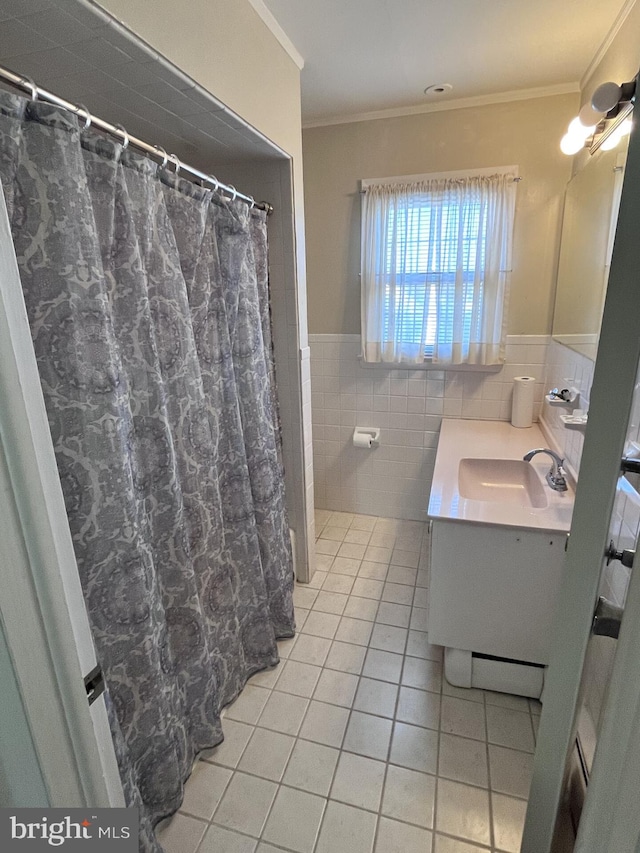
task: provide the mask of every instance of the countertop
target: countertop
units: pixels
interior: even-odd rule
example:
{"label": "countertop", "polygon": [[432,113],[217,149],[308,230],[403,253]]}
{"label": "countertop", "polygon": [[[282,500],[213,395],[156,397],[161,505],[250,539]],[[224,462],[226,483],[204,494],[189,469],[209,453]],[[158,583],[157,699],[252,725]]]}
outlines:
{"label": "countertop", "polygon": [[528,428],[514,428],[509,422],[459,419],[443,419],[440,433],[428,510],[428,514],[431,519],[520,527],[566,533],[570,527],[574,498],[574,493],[570,484],[567,492],[553,491],[544,478],[552,462],[546,454],[536,454],[531,463],[541,480],[548,505],[543,508],[533,508],[511,503],[474,500],[461,497],[458,488],[458,472],[460,461],[464,457],[486,458],[521,459],[530,449],[548,447],[548,442],[536,423]]}

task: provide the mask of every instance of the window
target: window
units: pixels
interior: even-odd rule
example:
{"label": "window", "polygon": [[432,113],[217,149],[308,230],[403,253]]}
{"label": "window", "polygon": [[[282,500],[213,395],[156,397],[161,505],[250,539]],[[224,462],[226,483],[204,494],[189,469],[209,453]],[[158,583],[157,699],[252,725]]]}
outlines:
{"label": "window", "polygon": [[496,364],[502,362],[504,342],[503,322],[514,208],[515,168],[462,178],[424,176],[421,180],[393,179],[382,182],[363,181],[365,192],[362,228],[362,306],[363,354],[366,361],[417,364],[428,358],[441,364]]}

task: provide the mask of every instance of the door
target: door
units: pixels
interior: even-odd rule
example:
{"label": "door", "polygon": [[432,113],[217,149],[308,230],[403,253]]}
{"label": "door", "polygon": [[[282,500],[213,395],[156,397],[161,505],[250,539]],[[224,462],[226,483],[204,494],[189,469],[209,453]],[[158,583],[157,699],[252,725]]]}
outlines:
{"label": "door", "polygon": [[18,779],[1,780],[0,806],[104,807],[125,805],[102,695],[90,707],[83,678],[96,667],[96,658],[80,583],[41,389],[3,195],[0,188],[0,563],[2,574],[2,593],[0,597],[0,671],[3,714],[10,707],[11,720],[3,716],[3,724],[21,736],[0,738],[0,768],[19,767],[23,762],[34,781],[28,786],[18,784]]}
{"label": "door", "polygon": [[[630,418],[640,354],[640,285],[638,253],[640,230],[640,137],[636,131],[630,139],[628,157],[592,389],[588,423],[583,452],[554,636],[554,651],[547,679],[531,790],[521,849],[522,853],[558,853],[562,848],[554,843],[554,835],[568,770],[568,758],[574,746],[581,698],[581,681],[589,644],[594,611],[602,581],[603,556],[609,544],[612,515]],[[623,720],[630,716],[630,697],[621,690],[621,676],[617,673],[629,663],[622,649],[629,644],[640,645],[640,619],[634,619],[630,606],[640,583],[636,575],[632,580],[609,692],[583,815],[585,826],[578,839],[580,853],[602,853],[610,848],[587,836],[594,819],[602,819],[602,800],[594,797],[603,786],[612,786],[612,777],[605,781],[602,774],[611,770],[604,756],[615,741]],[[627,815],[634,818],[618,828],[627,835],[629,847],[617,846],[616,852],[635,851],[638,838],[637,788],[617,787],[618,805],[628,804]],[[640,671],[633,682],[640,682]]]}

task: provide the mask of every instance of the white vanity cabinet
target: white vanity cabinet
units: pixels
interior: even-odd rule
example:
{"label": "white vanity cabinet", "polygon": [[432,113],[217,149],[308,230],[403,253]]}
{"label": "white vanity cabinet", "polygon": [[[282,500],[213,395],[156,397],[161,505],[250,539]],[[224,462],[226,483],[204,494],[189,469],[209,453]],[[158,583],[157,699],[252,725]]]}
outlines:
{"label": "white vanity cabinet", "polygon": [[[466,652],[469,660],[447,651],[445,666],[449,677],[460,686],[483,686],[498,689],[510,688],[510,692],[540,693],[535,687],[541,680],[543,672],[530,672],[518,664],[548,664],[551,634],[562,571],[566,534],[554,532],[451,521],[433,520],[431,536],[431,564],[428,626],[430,642]],[[501,683],[485,684],[479,673],[494,673]],[[531,681],[534,690],[526,690]]]}

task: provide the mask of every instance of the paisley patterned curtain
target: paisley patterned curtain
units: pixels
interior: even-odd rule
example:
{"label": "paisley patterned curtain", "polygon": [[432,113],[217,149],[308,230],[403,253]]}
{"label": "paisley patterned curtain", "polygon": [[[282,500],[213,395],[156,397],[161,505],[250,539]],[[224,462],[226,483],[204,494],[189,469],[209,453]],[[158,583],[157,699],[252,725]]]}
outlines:
{"label": "paisley patterned curtain", "polygon": [[114,739],[127,800],[141,809],[141,851],[159,850],[152,827],[180,806],[184,784],[197,753],[222,741],[220,710],[238,695],[250,675],[278,661],[276,639],[293,635],[292,564],[285,503],[267,294],[265,214],[164,173],[156,164],[99,135],[81,132],[72,113],[2,92],[0,96],[0,177],[6,198],[46,406],[81,579],[99,659],[105,672]]}

